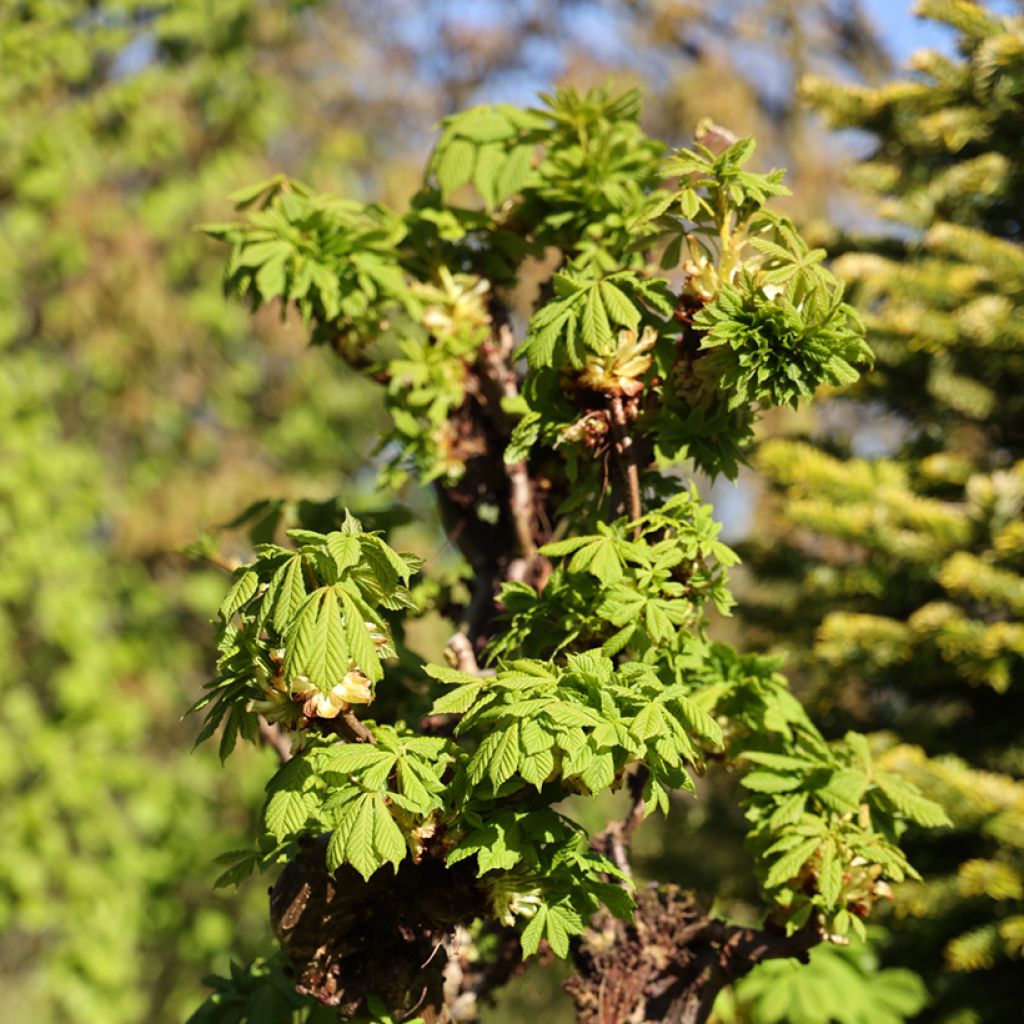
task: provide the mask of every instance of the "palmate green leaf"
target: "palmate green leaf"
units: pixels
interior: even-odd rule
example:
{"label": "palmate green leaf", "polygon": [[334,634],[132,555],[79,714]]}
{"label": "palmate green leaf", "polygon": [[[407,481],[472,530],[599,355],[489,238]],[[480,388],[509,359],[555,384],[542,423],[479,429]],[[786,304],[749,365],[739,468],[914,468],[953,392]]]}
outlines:
{"label": "palmate green leaf", "polygon": [[448,697],[458,694],[458,700],[462,701],[464,693],[482,689],[487,681],[482,677],[463,672],[448,666],[433,664],[428,664],[423,667],[426,674],[445,685],[453,685],[457,687],[455,691],[438,699],[442,701]]}
{"label": "palmate green leaf", "polygon": [[255,594],[258,588],[259,580],[257,573],[247,568],[232,585],[218,611],[222,619],[226,621],[247,604]]}
{"label": "palmate green leaf", "polygon": [[582,366],[587,353],[608,354],[616,345],[614,326],[636,330],[640,324],[645,306],[664,316],[670,315],[675,306],[665,280],[658,278],[643,278],[630,271],[619,271],[595,280],[591,277],[576,277],[569,273],[554,274],[555,298],[542,307],[531,317],[527,336],[518,353],[526,357],[533,369],[567,363],[576,369]]}
{"label": "palmate green leaf", "polygon": [[519,721],[513,721],[490,733],[485,737],[470,762],[468,770],[470,779],[473,783],[479,783],[485,776],[489,777],[495,789],[514,775],[518,767],[520,756]]}
{"label": "palmate green leaf", "polygon": [[295,544],[303,548],[315,549],[324,545],[327,536],[314,530],[299,528],[293,528],[286,531],[287,537]]}
{"label": "palmate green leaf", "polygon": [[607,750],[595,750],[587,765],[579,774],[579,778],[587,787],[591,794],[596,794],[610,788],[615,781],[616,771],[616,760],[614,754]]}
{"label": "palmate green leaf", "polygon": [[779,829],[789,824],[793,824],[801,818],[806,807],[807,795],[803,793],[794,793],[781,800],[776,806],[768,820],[768,826],[772,829]]}
{"label": "palmate green leaf", "polygon": [[651,773],[646,781],[643,792],[644,800],[644,814],[645,818],[656,810],[667,816],[670,810],[669,795],[667,790]]}
{"label": "palmate green leaf", "polygon": [[280,768],[267,785],[268,797],[263,810],[263,818],[266,832],[280,842],[301,832],[309,819],[316,812],[319,802],[315,790],[317,778],[309,762],[304,757],[294,757]]}
{"label": "palmate green leaf", "polygon": [[342,681],[349,670],[350,655],[337,592],[334,587],[322,587],[309,594],[293,619],[285,638],[285,672],[290,679],[305,675],[311,684],[326,693]]}
{"label": "palmate green leaf", "polygon": [[583,341],[587,348],[594,352],[608,351],[612,342],[612,333],[610,321],[602,298],[599,286],[594,286],[589,289],[583,308],[581,323],[581,332]]}
{"label": "palmate green leaf", "polygon": [[529,920],[520,937],[520,941],[524,960],[536,953],[539,947],[540,942],[544,936],[548,910],[546,906],[541,905]]}
{"label": "palmate green leaf", "polygon": [[549,908],[545,920],[545,932],[549,945],[556,956],[565,959],[569,953],[569,945],[570,935],[581,934],[583,930],[583,922],[579,915],[570,907],[560,904]]}
{"label": "palmate green leaf", "polygon": [[821,840],[818,836],[803,841],[790,850],[781,854],[779,858],[772,863],[765,878],[765,887],[770,889],[783,884],[796,876],[821,845]]}
{"label": "palmate green leaf", "polygon": [[611,279],[605,279],[599,285],[600,295],[610,320],[623,327],[634,330],[638,328],[641,318],[640,312],[631,300],[615,285]]}
{"label": "palmate green leaf", "polygon": [[342,774],[352,774],[359,773],[371,768],[378,768],[385,763],[388,770],[396,763],[397,754],[366,743],[342,743],[317,751],[317,761],[321,771],[330,771]]}
{"label": "palmate green leaf", "polygon": [[572,907],[565,903],[560,903],[553,906],[542,904],[528,922],[521,936],[521,943],[524,959],[536,953],[542,938],[546,938],[553,953],[563,959],[568,956],[571,936],[583,933],[583,922],[580,916]]}
{"label": "palmate green leaf", "polygon": [[742,777],[740,783],[746,788],[759,793],[780,793],[800,789],[805,782],[798,774],[781,774],[765,771],[752,771]]}
{"label": "palmate green leaf", "polygon": [[404,835],[398,825],[392,817],[382,799],[375,797],[373,801],[373,840],[375,853],[383,862],[390,862],[396,871],[401,862],[405,858],[407,851]]}
{"label": "palmate green leaf", "polygon": [[334,561],[339,574],[357,564],[360,560],[362,548],[359,538],[349,533],[335,531],[326,535],[323,542]]}
{"label": "palmate green leaf", "polygon": [[214,859],[216,863],[229,865],[215,880],[212,887],[216,889],[225,888],[232,885],[238,885],[252,874],[259,864],[259,853],[254,849],[228,851]]}
{"label": "palmate green leaf", "polygon": [[813,794],[829,808],[840,812],[855,813],[858,809],[869,781],[865,774],[855,769],[845,769],[831,773],[825,786],[813,789]]}
{"label": "palmate green leaf", "polygon": [[541,713],[542,717],[560,729],[570,728],[580,726],[599,726],[603,720],[595,711],[583,705],[567,701],[551,700],[544,705]]}
{"label": "palmate green leaf", "polygon": [[326,854],[326,863],[329,871],[334,871],[343,863],[349,863],[367,880],[383,862],[373,854],[373,795],[361,794],[349,801],[328,843]]}
{"label": "palmate green leaf", "polygon": [[506,158],[506,150],[503,143],[491,143],[480,146],[477,152],[475,165],[473,173],[473,184],[484,200],[487,209],[493,209],[497,202],[498,186],[498,177],[505,164]]}
{"label": "palmate green leaf", "polygon": [[644,707],[636,716],[630,726],[630,730],[639,740],[644,741],[663,732],[665,728],[664,707],[661,703],[654,701]]}
{"label": "palmate green leaf", "polygon": [[392,569],[396,576],[404,585],[408,585],[411,577],[417,570],[422,560],[412,555],[404,555],[397,552],[380,537],[373,534],[364,534],[359,537],[363,556],[378,567],[381,559]]}
{"label": "palmate green leaf", "polygon": [[479,680],[472,683],[467,683],[444,695],[435,700],[431,709],[431,714],[460,714],[470,709],[477,701],[485,689],[483,680]]}
{"label": "palmate green leaf", "polygon": [[540,549],[540,553],[548,557],[563,557],[577,551],[594,540],[594,536],[578,536],[548,543]]}
{"label": "palmate green leaf", "polygon": [[[259,730],[256,715],[248,710],[246,705],[241,703],[235,703],[227,708],[227,712],[223,719],[223,727],[218,754],[222,763],[227,760],[235,746],[239,735],[250,741],[255,739],[259,734]],[[222,700],[217,706],[218,710],[226,706]]]}
{"label": "palmate green leaf", "polygon": [[614,916],[624,921],[632,921],[635,907],[635,901],[629,892],[620,885],[615,883],[588,879],[587,888],[607,909]]}
{"label": "palmate green leaf", "polygon": [[445,862],[450,866],[470,857],[477,857],[477,873],[480,877],[491,871],[514,869],[523,857],[524,843],[522,831],[513,812],[505,811],[484,822],[464,837],[456,848],[450,852]]}
{"label": "palmate green leaf", "polygon": [[278,569],[270,581],[261,601],[257,621],[258,625],[262,626],[268,622],[279,635],[284,635],[292,618],[299,608],[306,596],[306,585],[303,573],[303,556],[296,554],[287,559]]}
{"label": "palmate green leaf", "polygon": [[494,200],[499,203],[527,187],[535,178],[532,165],[533,151],[534,147],[530,145],[521,145],[512,149],[505,160],[496,180]]}
{"label": "palmate green leaf", "polygon": [[473,173],[476,156],[476,147],[467,139],[455,138],[446,144],[437,161],[436,171],[443,199],[447,200],[450,195],[461,186],[469,181]]}
{"label": "palmate green leaf", "polygon": [[383,676],[383,670],[376,646],[370,635],[367,625],[363,618],[364,610],[359,608],[352,596],[342,585],[338,585],[335,589],[343,610],[343,630],[347,653],[373,682],[378,682]]}
{"label": "palmate green leaf", "polygon": [[746,750],[741,754],[744,759],[777,771],[781,773],[792,772],[806,774],[818,768],[828,767],[827,762],[813,761],[803,757],[756,750]]}
{"label": "palmate green leaf", "polygon": [[526,458],[534,445],[540,437],[543,420],[542,414],[532,410],[527,412],[514,428],[511,437],[504,453],[503,459],[506,464],[512,465]]}
{"label": "palmate green leaf", "polygon": [[326,858],[328,870],[332,872],[347,862],[367,880],[386,863],[391,863],[396,871],[408,852],[402,832],[391,816],[380,794],[363,793],[353,797],[344,807],[328,843]]}
{"label": "palmate green leaf", "polygon": [[543,749],[530,752],[524,750],[519,760],[518,769],[520,776],[527,782],[535,786],[539,791],[548,780],[555,768],[555,759],[551,749]]}
{"label": "palmate green leaf", "polygon": [[837,852],[835,839],[827,839],[822,846],[821,858],[819,867],[818,888],[827,906],[837,906],[842,886],[842,867]]}
{"label": "palmate green leaf", "polygon": [[607,587],[622,579],[624,574],[616,540],[609,536],[595,537],[578,550],[569,563],[569,571],[573,573],[588,571]]}
{"label": "palmate green leaf", "polygon": [[926,827],[948,826],[952,824],[950,818],[942,807],[933,801],[923,797],[914,785],[901,777],[890,773],[880,772],[875,774],[874,780],[881,792],[896,811],[916,824]]}
{"label": "palmate green leaf", "polygon": [[716,748],[721,749],[725,743],[721,726],[702,708],[692,700],[685,696],[675,697],[675,704],[678,708],[684,720],[691,730]]}
{"label": "palmate green leaf", "polygon": [[422,815],[442,806],[440,794],[445,789],[438,774],[431,770],[431,767],[413,758],[402,757],[398,761],[397,777],[398,787],[406,808]]}

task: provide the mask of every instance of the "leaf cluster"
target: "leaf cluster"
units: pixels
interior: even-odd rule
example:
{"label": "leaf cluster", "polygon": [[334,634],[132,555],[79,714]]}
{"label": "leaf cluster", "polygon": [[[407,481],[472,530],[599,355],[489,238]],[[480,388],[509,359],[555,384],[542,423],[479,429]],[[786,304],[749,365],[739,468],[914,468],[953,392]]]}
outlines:
{"label": "leaf cluster", "polygon": [[294,549],[272,544],[258,545],[256,561],[238,568],[232,585],[220,607],[217,620],[218,672],[190,711],[207,710],[197,743],[209,737],[223,723],[220,746],[222,760],[231,753],[240,732],[248,740],[258,736],[257,716],[298,729],[317,719],[333,719],[353,705],[373,702],[373,686],[383,678],[383,660],[395,653],[385,612],[409,607],[408,583],[419,562],[414,557],[397,554],[376,532],[365,532],[357,519],[348,514],[340,529],[325,534],[303,529],[288,530]]}
{"label": "leaf cluster", "polygon": [[[822,259],[768,203],[785,192],[780,174],[749,171],[753,142],[667,153],[639,127],[639,95],[595,90],[545,97],[543,108],[481,107],[445,119],[420,192],[402,217],[277,186],[241,198],[264,204],[246,225],[217,231],[234,244],[228,287],[300,304],[319,335],[350,336],[336,348],[349,363],[383,381],[394,427],[382,444],[394,456],[384,479],[394,486],[406,470],[444,490],[459,481],[465,452],[506,451],[501,493],[528,477],[537,520],[551,518],[538,553],[521,540],[523,560],[545,570],[543,586],[507,579],[483,671],[425,664],[423,671],[443,688],[429,714],[453,739],[354,713],[372,702],[394,645],[382,612],[408,608],[410,576],[418,566],[351,519],[327,534],[292,531],[293,549],[263,544],[254,563],[241,567],[221,610],[221,669],[201,705],[211,704],[204,736],[224,720],[227,751],[238,731],[253,736],[258,714],[297,735],[292,757],[269,782],[258,847],[227,862],[226,880],[294,855],[300,839],[326,835],[328,870],[350,866],[365,879],[410,861],[473,862],[492,918],[518,926],[527,956],[545,942],[560,957],[602,904],[620,917],[630,914],[629,882],[560,806],[569,794],[594,797],[634,781],[646,814],[670,811],[670,793],[695,792],[694,777],[719,763],[739,778],[767,916],[794,932],[816,913],[839,935],[911,869],[894,842],[903,821],[938,825],[942,812],[890,774],[873,769],[858,736],[830,746],[806,716],[773,663],[709,642],[706,615],[730,612],[727,570],[736,562],[709,507],[665,469],[687,459],[708,472],[735,472],[760,410],[811,396],[818,385],[847,383],[867,356],[858,322]],[[529,257],[548,259],[515,356],[508,291]],[[298,249],[311,238],[309,258],[335,264],[339,304],[328,306],[312,286],[293,294]],[[249,254],[269,230],[289,239],[283,275]],[[366,268],[386,262],[388,287]],[[490,486],[471,476],[473,501]],[[608,486],[609,461],[624,480]]]}
{"label": "leaf cluster", "polygon": [[546,544],[540,553],[554,561],[553,570],[542,591],[521,582],[505,583],[500,594],[507,626],[489,648],[495,658],[520,650],[534,657],[553,657],[572,650],[599,647],[607,657],[621,654],[649,662],[691,639],[704,639],[703,609],[708,605],[727,615],[732,604],[726,569],[738,561],[734,553],[716,537],[720,528],[709,505],[701,505],[695,489],[679,492],[633,524],[623,517],[609,524],[597,523],[597,533]]}

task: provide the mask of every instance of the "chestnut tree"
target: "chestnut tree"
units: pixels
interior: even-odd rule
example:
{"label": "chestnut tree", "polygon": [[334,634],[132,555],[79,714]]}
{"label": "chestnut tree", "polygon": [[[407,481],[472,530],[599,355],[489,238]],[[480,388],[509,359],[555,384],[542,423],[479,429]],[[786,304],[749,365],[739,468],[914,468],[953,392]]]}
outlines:
{"label": "chestnut tree", "polygon": [[[297,309],[317,343],[331,346],[347,369],[379,381],[392,426],[379,445],[380,488],[398,490],[409,479],[432,486],[447,536],[465,559],[462,579],[435,579],[380,531],[346,513],[323,532],[302,526],[256,546],[252,561],[237,568],[217,619],[218,672],[195,707],[226,758],[239,739],[272,744],[280,756],[252,846],[225,855],[224,885],[271,871],[270,918],[280,951],[221,980],[193,1020],[469,1020],[478,1002],[538,954],[572,958],[578,974],[567,984],[582,1022],[706,1021],[719,990],[766,958],[805,955],[814,944],[860,932],[874,902],[913,871],[895,843],[906,822],[938,826],[945,814],[899,776],[876,769],[863,736],[826,743],[771,658],[740,653],[709,636],[709,616],[731,611],[727,572],[736,560],[689,474],[735,476],[760,413],[854,381],[871,354],[837,280],[772,201],[786,193],[781,174],[748,170],[754,142],[705,123],[692,149],[670,151],[639,127],[640,94],[597,90],[543,96],[541,107],[480,106],[444,119],[420,189],[405,212],[316,192],[282,176],[236,197],[243,219],[205,229],[230,246],[225,285],[254,308],[270,302]],[[758,926],[735,924],[708,912],[714,894],[688,891],[685,878],[635,886],[630,861],[630,836],[648,814],[666,815],[707,771],[737,777],[762,904]],[[403,644],[404,622],[430,610],[451,619],[446,663],[424,664]],[[573,810],[619,787],[631,796],[626,816],[588,832]]]}

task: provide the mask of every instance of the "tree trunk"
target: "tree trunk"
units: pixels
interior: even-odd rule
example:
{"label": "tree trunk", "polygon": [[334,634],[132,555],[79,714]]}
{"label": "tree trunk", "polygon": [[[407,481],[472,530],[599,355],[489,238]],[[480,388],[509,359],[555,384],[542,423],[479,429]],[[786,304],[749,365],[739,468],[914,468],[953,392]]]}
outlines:
{"label": "tree trunk", "polygon": [[823,939],[815,919],[791,937],[780,932],[739,927],[711,918],[690,895],[675,886],[651,884],[638,892],[635,919],[628,924],[603,914],[573,953],[579,974],[564,985],[576,1003],[578,1024],[705,1024],[719,992],[764,959],[793,956],[806,962],[808,950]]}

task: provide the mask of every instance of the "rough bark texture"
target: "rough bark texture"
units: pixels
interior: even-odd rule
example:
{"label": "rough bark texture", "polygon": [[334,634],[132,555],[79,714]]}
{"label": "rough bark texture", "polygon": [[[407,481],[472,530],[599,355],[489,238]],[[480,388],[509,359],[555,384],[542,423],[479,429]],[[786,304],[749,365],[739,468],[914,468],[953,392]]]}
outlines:
{"label": "rough bark texture", "polygon": [[348,865],[329,875],[325,863],[327,836],[314,841],[286,867],[270,892],[270,915],[276,937],[290,961],[298,990],[338,1009],[343,1020],[363,1009],[368,995],[381,997],[397,1021],[421,1015],[429,1024],[445,1024],[449,1019],[444,988],[447,951],[458,923],[471,921],[485,911],[486,903],[476,884],[475,872],[466,862],[447,869],[441,860],[427,856],[418,863],[404,862],[395,876],[381,871],[366,881]]}
{"label": "rough bark texture", "polygon": [[782,933],[732,926],[709,916],[690,894],[674,885],[649,885],[638,891],[634,923],[626,924],[605,914],[595,921],[588,935],[574,949],[574,958],[579,974],[564,985],[576,1003],[579,1024],[703,1024],[708,1018],[719,991],[765,959],[794,956],[806,961],[806,952],[822,938],[814,922],[789,938]]}

